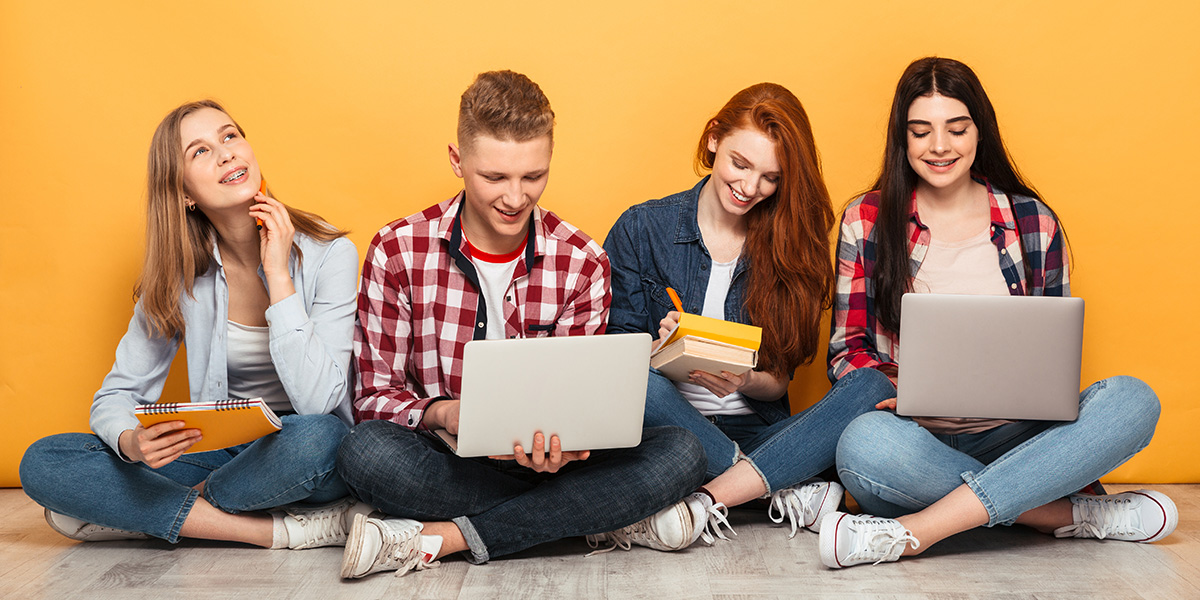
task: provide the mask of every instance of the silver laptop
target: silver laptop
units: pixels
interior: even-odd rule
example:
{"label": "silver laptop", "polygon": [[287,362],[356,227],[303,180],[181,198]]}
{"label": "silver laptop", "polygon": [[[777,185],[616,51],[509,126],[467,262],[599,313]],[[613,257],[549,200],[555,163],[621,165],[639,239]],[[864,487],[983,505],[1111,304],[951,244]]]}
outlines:
{"label": "silver laptop", "polygon": [[469,457],[512,454],[514,443],[519,442],[528,453],[535,431],[544,433],[548,452],[550,435],[558,434],[565,451],[633,447],[641,441],[651,339],[648,333],[473,341],[465,345],[458,435],[456,440],[443,430],[438,433],[459,456]]}
{"label": "silver laptop", "polygon": [[1078,417],[1084,305],[1082,298],[929,294],[908,293],[902,297],[901,342],[898,355],[897,415],[941,417],[967,417],[1071,421]]}

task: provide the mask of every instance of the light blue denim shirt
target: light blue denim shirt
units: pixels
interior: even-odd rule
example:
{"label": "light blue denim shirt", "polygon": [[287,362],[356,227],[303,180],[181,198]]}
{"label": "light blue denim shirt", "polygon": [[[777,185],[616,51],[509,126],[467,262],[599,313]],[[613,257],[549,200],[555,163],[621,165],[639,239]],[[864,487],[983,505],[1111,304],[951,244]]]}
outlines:
{"label": "light blue denim shirt", "polygon": [[[355,317],[358,258],[354,244],[344,237],[325,244],[297,232],[293,240],[304,254],[301,262],[293,251],[288,268],[297,292],[269,307],[265,313],[269,334],[269,350],[277,373],[297,414],[334,414],[351,425],[351,394],[350,363]],[[120,454],[118,443],[119,434],[138,425],[132,409],[140,404],[154,403],[160,397],[172,362],[182,340],[186,348],[190,401],[195,402],[221,400],[229,397],[227,359],[228,286],[219,252],[214,245],[215,260],[207,273],[195,279],[192,295],[182,294],[181,307],[186,328],[183,339],[149,335],[150,327],[139,300],[128,328],[118,346],[114,365],[93,400],[90,419],[91,430]],[[258,274],[266,286],[266,277],[260,265]]]}
{"label": "light blue denim shirt", "polygon": [[[705,177],[690,190],[636,205],[626,210],[610,231],[604,243],[612,269],[612,298],[607,333],[647,332],[657,337],[659,323],[674,306],[665,290],[670,286],[679,294],[685,312],[701,314],[713,260],[703,242],[697,218],[699,194],[709,178]],[[725,320],[749,324],[743,303],[748,277],[749,259],[744,255],[739,258],[725,302]],[[747,397],[749,406],[771,423],[789,417],[788,399],[786,393],[779,401],[764,402]]]}

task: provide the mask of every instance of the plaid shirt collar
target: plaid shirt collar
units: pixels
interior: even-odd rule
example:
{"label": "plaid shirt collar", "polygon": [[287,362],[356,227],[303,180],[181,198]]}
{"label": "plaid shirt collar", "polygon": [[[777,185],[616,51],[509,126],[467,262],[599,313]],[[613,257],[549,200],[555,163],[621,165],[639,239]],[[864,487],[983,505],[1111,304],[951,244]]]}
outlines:
{"label": "plaid shirt collar", "polygon": [[[440,219],[437,228],[437,237],[446,243],[450,253],[456,260],[460,257],[465,257],[469,254],[465,240],[462,234],[460,222],[461,211],[465,205],[465,190],[461,190],[455,197],[452,204]],[[545,255],[546,240],[544,226],[540,207],[535,205],[531,212],[526,245],[525,260],[517,266],[520,272],[524,265],[526,273],[528,265],[532,264],[534,259]]]}

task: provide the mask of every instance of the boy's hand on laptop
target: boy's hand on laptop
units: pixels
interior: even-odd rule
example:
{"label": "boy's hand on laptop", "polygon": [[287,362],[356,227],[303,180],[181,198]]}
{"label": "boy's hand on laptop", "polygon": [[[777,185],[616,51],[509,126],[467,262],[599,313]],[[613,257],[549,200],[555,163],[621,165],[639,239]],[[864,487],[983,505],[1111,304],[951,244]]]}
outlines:
{"label": "boy's hand on laptop", "polygon": [[422,418],[426,428],[430,430],[443,429],[452,435],[458,435],[460,401],[445,399],[431,403],[427,408]]}
{"label": "boy's hand on laptop", "polygon": [[884,400],[875,405],[875,408],[881,410],[895,410],[897,405],[897,401],[895,397],[888,399]]}
{"label": "boy's hand on laptop", "polygon": [[669,335],[675,328],[680,318],[680,313],[677,311],[671,311],[660,321],[659,340],[660,341]]}
{"label": "boy's hand on laptop", "polygon": [[534,434],[532,451],[527,455],[520,444],[514,444],[513,455],[497,456],[488,457],[497,460],[514,460],[520,465],[538,472],[555,473],[568,463],[577,460],[585,460],[590,457],[590,451],[562,451],[560,441],[557,435],[551,436],[549,452],[545,452],[545,437],[540,431]]}

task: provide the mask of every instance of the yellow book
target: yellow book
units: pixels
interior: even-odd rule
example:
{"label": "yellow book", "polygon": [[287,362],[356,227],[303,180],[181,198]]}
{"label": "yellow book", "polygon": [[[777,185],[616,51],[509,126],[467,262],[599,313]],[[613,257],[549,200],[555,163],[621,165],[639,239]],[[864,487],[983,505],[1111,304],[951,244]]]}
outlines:
{"label": "yellow book", "polygon": [[135,415],[145,428],[161,422],[181,420],[186,423],[186,428],[200,430],[203,438],[184,453],[190,453],[221,449],[250,442],[281,429],[282,423],[278,416],[270,409],[262,398],[242,399],[237,398],[212,402],[162,403],[142,405],[135,408]]}
{"label": "yellow book", "polygon": [[657,347],[655,351],[662,349],[679,339],[688,336],[726,343],[756,351],[760,349],[762,332],[761,327],[731,322],[689,313],[682,313],[679,322],[675,328]]}

